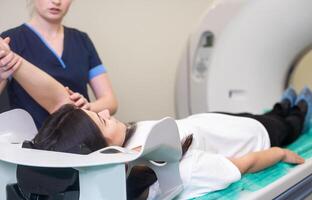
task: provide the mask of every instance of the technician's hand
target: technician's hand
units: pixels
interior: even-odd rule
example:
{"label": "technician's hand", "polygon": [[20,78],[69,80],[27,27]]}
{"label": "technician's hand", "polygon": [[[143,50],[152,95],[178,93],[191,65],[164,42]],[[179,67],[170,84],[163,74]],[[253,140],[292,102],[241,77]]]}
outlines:
{"label": "technician's hand", "polygon": [[10,38],[6,37],[8,38],[2,39],[0,36],[0,81],[7,79],[7,78],[13,74],[20,65],[22,61],[22,58],[10,50],[9,44],[10,40]]}
{"label": "technician's hand", "polygon": [[83,109],[90,110],[90,104],[86,98],[84,96],[77,92],[73,92],[72,90],[67,87],[66,88],[67,90],[70,95],[70,100],[72,100],[76,106]]}

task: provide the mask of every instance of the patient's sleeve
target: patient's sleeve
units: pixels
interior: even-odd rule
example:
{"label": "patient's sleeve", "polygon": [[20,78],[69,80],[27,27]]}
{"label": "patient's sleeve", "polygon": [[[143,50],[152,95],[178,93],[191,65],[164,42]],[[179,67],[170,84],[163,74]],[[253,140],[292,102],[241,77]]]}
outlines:
{"label": "patient's sleeve", "polygon": [[[222,155],[214,154],[199,150],[191,150],[187,152],[180,163],[180,172],[182,180],[184,185],[184,189],[177,199],[188,199],[196,197],[201,196],[209,192],[223,189],[227,187],[232,183],[237,181],[241,179],[241,174],[238,168],[228,159]],[[156,196],[159,192],[159,188],[157,183],[156,183],[150,187],[150,193],[149,197]]]}

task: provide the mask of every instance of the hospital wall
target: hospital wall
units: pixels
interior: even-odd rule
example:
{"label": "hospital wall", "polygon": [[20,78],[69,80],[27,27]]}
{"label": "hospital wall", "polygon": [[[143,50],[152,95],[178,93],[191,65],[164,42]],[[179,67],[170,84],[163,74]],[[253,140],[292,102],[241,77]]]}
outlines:
{"label": "hospital wall", "polygon": [[[152,119],[161,117],[165,115],[174,116],[174,88],[175,74],[176,70],[182,50],[185,46],[188,35],[204,11],[209,5],[211,1],[207,0],[94,0],[75,0],[65,20],[65,24],[87,32],[93,40],[104,63],[108,68],[110,77],[115,91],[119,100],[119,108],[117,116],[123,120],[139,120],[148,118]],[[29,18],[29,11],[26,7],[26,0],[0,0],[0,30],[1,32],[9,28],[20,24]]]}
{"label": "hospital wall", "polygon": [[[87,32],[93,40],[104,63],[107,66],[114,89],[119,100],[119,109],[116,116],[125,121],[160,118],[166,115],[174,116],[175,112],[174,99],[175,76],[181,54],[186,45],[186,42],[189,34],[197,24],[204,13],[211,3],[211,0],[75,0],[71,9],[65,20],[65,24]],[[0,0],[0,32],[18,25],[29,19],[29,11],[26,7],[26,0]]]}

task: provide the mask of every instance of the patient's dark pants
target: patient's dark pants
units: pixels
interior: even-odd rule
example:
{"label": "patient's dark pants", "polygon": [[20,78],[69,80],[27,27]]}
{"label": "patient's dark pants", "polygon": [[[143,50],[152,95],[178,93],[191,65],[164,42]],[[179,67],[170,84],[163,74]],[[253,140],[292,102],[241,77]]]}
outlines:
{"label": "patient's dark pants", "polygon": [[271,144],[271,146],[279,146],[279,147],[287,145],[291,143],[299,137],[302,131],[306,111],[302,109],[297,106],[291,107],[285,102],[281,103],[278,103],[274,105],[273,109],[269,112],[262,115],[256,115],[249,113],[239,113],[235,114],[231,113],[226,113],[222,112],[222,113],[231,115],[235,116],[239,116],[251,118],[255,119],[264,125],[264,126],[268,132]]}

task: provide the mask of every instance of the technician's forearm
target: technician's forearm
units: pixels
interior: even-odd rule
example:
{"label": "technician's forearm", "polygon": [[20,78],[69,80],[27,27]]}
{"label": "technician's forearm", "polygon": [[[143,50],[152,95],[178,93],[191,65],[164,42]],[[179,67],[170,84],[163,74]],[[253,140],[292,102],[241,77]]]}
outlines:
{"label": "technician's forearm", "polygon": [[115,96],[104,96],[92,102],[90,102],[90,110],[94,111],[95,112],[99,112],[105,109],[107,109],[109,110],[111,115],[113,115],[117,110],[118,104],[117,100]]}

